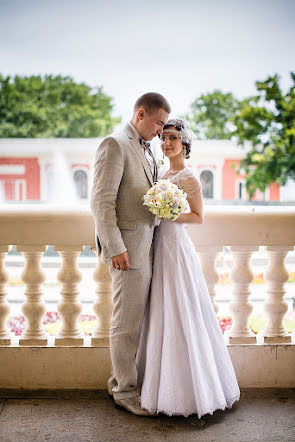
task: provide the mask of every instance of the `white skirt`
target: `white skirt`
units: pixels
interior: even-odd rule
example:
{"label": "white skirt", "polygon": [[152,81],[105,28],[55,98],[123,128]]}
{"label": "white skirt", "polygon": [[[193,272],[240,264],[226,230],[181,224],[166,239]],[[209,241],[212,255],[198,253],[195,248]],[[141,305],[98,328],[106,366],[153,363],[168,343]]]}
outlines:
{"label": "white skirt", "polygon": [[235,373],[208,290],[198,257],[193,244],[183,224],[164,220],[156,229],[154,241],[154,251],[153,274],[150,297],[146,308],[137,355],[139,379],[142,383],[141,400],[142,407],[169,415],[186,415],[197,414],[199,418],[206,413],[212,414],[217,409],[231,408],[234,402],[240,400],[240,392]]}

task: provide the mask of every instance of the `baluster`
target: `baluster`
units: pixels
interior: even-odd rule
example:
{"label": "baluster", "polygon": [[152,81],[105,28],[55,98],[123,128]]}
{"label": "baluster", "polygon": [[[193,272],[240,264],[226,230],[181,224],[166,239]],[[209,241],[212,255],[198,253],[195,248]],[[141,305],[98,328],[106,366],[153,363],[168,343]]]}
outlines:
{"label": "baluster", "polygon": [[8,275],[5,269],[4,262],[6,255],[9,250],[9,246],[0,245],[0,345],[11,345],[11,339],[12,335],[8,329],[6,325],[6,319],[10,311],[10,307],[8,303],[7,303],[5,299],[7,295],[5,288],[8,280]]}
{"label": "baluster", "polygon": [[290,246],[265,246],[269,259],[267,268],[264,274],[264,278],[266,282],[267,290],[266,288],[267,298],[264,307],[265,312],[268,318],[268,321],[265,328],[262,333],[263,334],[265,343],[291,343],[291,334],[288,334],[282,323],[284,316],[288,309],[287,303],[283,299],[286,292],[284,286],[288,280],[289,276],[285,266],[284,260],[288,252],[294,249]]}
{"label": "baluster", "polygon": [[253,308],[252,304],[247,300],[250,294],[249,285],[253,279],[253,274],[249,265],[249,261],[253,252],[260,248],[253,246],[232,246],[230,247],[233,258],[233,265],[230,274],[230,278],[233,284],[232,299],[229,305],[229,309],[232,315],[233,321],[232,327],[228,330],[225,331],[225,336],[228,336],[230,344],[243,344],[256,343],[256,337],[254,333],[248,326],[248,320]]}
{"label": "baluster", "polygon": [[217,315],[219,308],[215,300],[216,295],[216,291],[215,287],[219,279],[219,275],[216,268],[216,260],[219,252],[223,250],[223,246],[197,246],[196,250],[200,258],[200,262],[202,269],[206,282],[213,306]]}
{"label": "baluster", "polygon": [[[91,345],[95,346],[104,347],[109,346],[109,334],[110,322],[112,311],[113,306],[112,301],[112,282],[110,273],[108,265],[101,262],[101,254],[98,258],[98,263],[95,270],[93,275],[94,279],[97,284],[96,292],[97,298],[93,308],[98,320],[98,324],[93,333],[91,340]],[[96,248],[92,250],[97,254]]]}
{"label": "baluster", "polygon": [[77,259],[83,249],[83,246],[55,246],[54,249],[60,253],[62,260],[61,268],[57,275],[58,280],[62,285],[61,292],[62,300],[58,303],[57,310],[61,317],[62,323],[61,327],[55,339],[55,345],[83,345],[84,341],[84,335],[81,331],[78,325],[78,319],[82,311],[82,304],[78,300],[79,291],[78,289],[78,285],[82,278],[81,272],[79,270],[77,264]]}
{"label": "baluster", "polygon": [[42,322],[44,316],[46,312],[46,306],[43,300],[42,284],[46,278],[41,268],[40,261],[46,249],[46,246],[38,245],[28,245],[24,246],[17,246],[17,250],[23,253],[25,260],[25,267],[22,275],[22,279],[26,286],[25,291],[26,300],[22,307],[22,313],[23,313],[27,323],[26,327],[19,340],[19,345],[47,345],[47,340],[49,335],[44,329]]}

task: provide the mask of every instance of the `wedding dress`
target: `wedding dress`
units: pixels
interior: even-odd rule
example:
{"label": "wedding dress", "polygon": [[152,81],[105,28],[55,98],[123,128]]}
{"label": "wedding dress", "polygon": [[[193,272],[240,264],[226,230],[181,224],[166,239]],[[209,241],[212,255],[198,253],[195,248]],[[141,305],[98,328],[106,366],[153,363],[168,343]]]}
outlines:
{"label": "wedding dress", "polygon": [[[154,241],[154,251],[153,274],[150,297],[145,312],[137,356],[139,379],[142,383],[141,406],[148,410],[154,410],[169,415],[180,415],[187,416],[197,414],[198,418],[207,413],[212,414],[217,409],[231,408],[234,402],[239,400],[240,392],[235,373],[208,290],[196,251],[183,223],[179,223],[168,220],[162,220],[156,229]],[[189,198],[197,197],[202,188],[192,169],[186,168],[170,179],[186,192]]]}

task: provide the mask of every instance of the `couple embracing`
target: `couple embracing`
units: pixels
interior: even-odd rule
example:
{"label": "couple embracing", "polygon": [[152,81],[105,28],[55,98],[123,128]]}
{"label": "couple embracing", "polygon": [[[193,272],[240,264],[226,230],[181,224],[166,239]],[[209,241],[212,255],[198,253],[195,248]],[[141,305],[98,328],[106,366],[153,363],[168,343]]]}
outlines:
{"label": "couple embracing", "polygon": [[[186,167],[185,160],[190,154],[192,137],[185,121],[180,119],[168,120],[171,109],[166,99],[158,93],[146,93],[136,101],[132,120],[121,130],[105,138],[99,146],[96,154],[91,206],[95,224],[96,245],[102,261],[110,267],[113,291],[113,307],[110,329],[110,348],[112,372],[108,382],[108,390],[116,405],[140,416],[154,416],[160,413],[186,416],[197,414],[199,418],[218,409],[230,408],[241,397],[235,373],[211,300],[197,254],[185,228],[186,223],[202,224],[203,220],[203,202],[200,182],[192,169]],[[153,215],[143,203],[142,197],[159,178],[170,180],[186,193],[190,211],[179,215],[175,220],[160,219]],[[170,169],[160,174],[148,141],[160,136],[163,154],[169,159]]]}

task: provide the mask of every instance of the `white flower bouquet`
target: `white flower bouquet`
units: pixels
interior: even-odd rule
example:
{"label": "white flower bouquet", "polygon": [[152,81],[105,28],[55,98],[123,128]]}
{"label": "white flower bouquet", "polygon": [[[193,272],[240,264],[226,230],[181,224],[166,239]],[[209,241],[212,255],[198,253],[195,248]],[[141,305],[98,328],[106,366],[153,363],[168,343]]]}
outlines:
{"label": "white flower bouquet", "polygon": [[159,180],[155,185],[151,187],[148,191],[143,197],[143,204],[149,207],[150,212],[157,216],[159,218],[168,219],[173,221],[182,213],[188,208],[188,203],[186,197],[187,196],[185,192],[179,188],[169,180]]}

